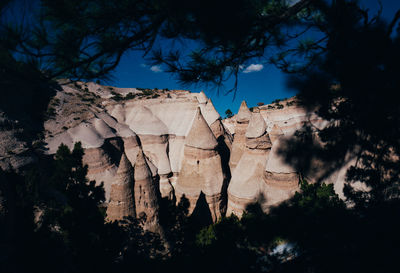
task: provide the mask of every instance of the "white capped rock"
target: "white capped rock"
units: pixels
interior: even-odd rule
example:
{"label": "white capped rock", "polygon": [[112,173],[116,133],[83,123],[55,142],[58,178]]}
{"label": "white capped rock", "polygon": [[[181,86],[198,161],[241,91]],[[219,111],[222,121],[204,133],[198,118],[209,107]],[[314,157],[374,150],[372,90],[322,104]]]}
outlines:
{"label": "white capped rock", "polygon": [[214,149],[218,144],[216,139],[214,135],[209,126],[203,117],[201,113],[200,108],[198,108],[191,127],[189,133],[186,138],[185,145],[192,147],[201,149],[210,150]]}
{"label": "white capped rock", "polygon": [[246,102],[244,101],[242,101],[242,102],[239,109],[238,114],[236,116],[236,121],[241,123],[248,122],[250,122],[249,121],[251,117],[251,112],[247,106]]}
{"label": "white capped rock", "polygon": [[271,151],[266,167],[266,171],[268,172],[277,173],[296,173],[296,170],[286,162],[284,157],[280,152],[283,147],[285,143],[285,140],[287,140],[287,137],[282,137],[276,141],[273,145]]}
{"label": "white capped rock", "polygon": [[270,138],[272,142],[273,143],[282,136],[284,135],[284,134],[280,127],[276,124],[274,124],[270,132],[269,131]]}
{"label": "white capped rock", "polygon": [[218,119],[220,118],[220,116],[219,114],[212,103],[211,99],[208,99],[206,106],[204,108],[204,112],[202,108],[202,113],[204,117],[204,118],[209,126],[213,123]]}
{"label": "white capped rock", "polygon": [[201,92],[196,95],[198,96],[196,96],[198,101],[200,104],[204,104],[207,103],[207,97],[203,91],[201,91]]}
{"label": "white capped rock", "polygon": [[137,217],[142,217],[145,213],[146,217],[144,228],[152,231],[156,231],[160,229],[159,224],[159,218],[158,189],[156,186],[156,182],[153,180],[151,171],[148,165],[148,162],[145,157],[142,150],[140,149],[137,156],[136,161],[133,168],[134,170],[134,190],[136,213]]}
{"label": "white capped rock", "polygon": [[252,113],[250,120],[249,125],[247,128],[245,136],[248,138],[257,138],[263,135],[266,131],[267,126],[265,121],[264,119],[259,112],[257,113]]}
{"label": "white capped rock", "polygon": [[111,186],[110,201],[107,208],[107,219],[110,221],[121,220],[125,217],[136,217],[135,209],[135,205],[133,193],[133,175],[133,168],[125,154],[122,155],[117,172],[115,179]]}
{"label": "white capped rock", "polygon": [[125,122],[136,134],[147,135],[162,135],[170,133],[167,127],[157,116],[153,114],[151,110],[145,106],[139,105],[135,105],[135,106],[127,109],[126,114],[126,118]]}

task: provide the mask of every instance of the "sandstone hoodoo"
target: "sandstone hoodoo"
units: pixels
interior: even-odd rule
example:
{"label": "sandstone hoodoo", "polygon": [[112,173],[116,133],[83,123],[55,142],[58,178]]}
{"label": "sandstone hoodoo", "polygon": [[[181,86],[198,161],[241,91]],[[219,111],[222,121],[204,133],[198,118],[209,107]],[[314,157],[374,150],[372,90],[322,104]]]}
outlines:
{"label": "sandstone hoodoo", "polygon": [[264,119],[261,115],[258,110],[254,110],[254,112],[251,117],[248,128],[247,128],[245,136],[246,138],[246,148],[251,149],[256,149],[263,150],[270,149],[272,145],[271,142],[269,135],[266,131],[267,127],[266,123]]}
{"label": "sandstone hoodoo", "polygon": [[300,189],[298,183],[299,179],[297,171],[287,163],[285,161],[283,156],[280,152],[286,142],[285,141],[286,137],[280,137],[274,144],[271,150],[265,169],[265,180],[263,192],[265,193],[266,202],[265,206],[270,206],[278,204],[283,201],[289,199],[293,194]]}
{"label": "sandstone hoodoo", "polygon": [[264,171],[269,153],[272,145],[267,132],[266,131],[267,126],[265,121],[259,112],[254,112],[251,116],[250,121],[245,134],[246,138],[246,142],[245,149],[235,169],[232,174],[232,178],[228,188],[228,202],[227,215],[233,214],[241,216],[248,204],[259,201],[260,202],[264,202],[263,197],[265,194],[263,185],[265,182],[263,178],[264,176]]}
{"label": "sandstone hoodoo", "polygon": [[216,110],[211,100],[212,99],[208,99],[207,103],[202,113],[207,123],[210,127],[214,135],[218,142],[224,142],[226,147],[231,150],[232,142],[232,136],[227,129],[226,129],[221,121],[221,118],[219,114]]}
{"label": "sandstone hoodoo", "polygon": [[251,113],[252,114],[247,105],[246,101],[242,101],[237,114],[236,117],[236,121],[240,123],[248,123],[251,117]]}
{"label": "sandstone hoodoo", "polygon": [[220,115],[219,114],[216,110],[210,98],[208,100],[205,107],[204,106],[204,111],[202,111],[203,116],[209,126],[211,127],[212,124],[216,121],[220,119]]}
{"label": "sandstone hoodoo", "polygon": [[139,137],[141,141],[144,153],[146,154],[157,169],[157,172],[160,177],[160,189],[162,197],[170,197],[173,191],[171,187],[170,183],[168,179],[171,173],[171,168],[169,158],[167,153],[168,149],[168,135],[140,135]]}
{"label": "sandstone hoodoo", "polygon": [[184,194],[190,203],[190,213],[194,210],[201,193],[203,192],[213,219],[214,220],[221,216],[220,207],[221,201],[221,192],[224,180],[224,176],[221,162],[221,158],[217,150],[218,143],[210,128],[200,112],[200,108],[198,108],[189,133],[186,138],[181,170],[175,186],[175,191],[178,202]]}
{"label": "sandstone hoodoo", "polygon": [[111,189],[110,200],[107,209],[107,219],[110,221],[121,220],[125,217],[134,217],[136,216],[134,196],[134,175],[132,166],[124,152],[121,158],[116,176],[114,181],[111,185]]}
{"label": "sandstone hoodoo", "polygon": [[[60,102],[55,106],[55,115],[44,124],[48,154],[54,154],[61,142],[72,148],[74,142],[81,141],[85,152],[83,162],[88,165],[88,178],[99,183],[104,182],[106,201],[105,205],[110,204],[108,219],[120,219],[125,215],[133,215],[121,206],[129,201],[115,201],[123,197],[121,190],[129,190],[118,186],[130,176],[127,165],[134,169],[131,185],[133,189],[133,210],[135,215],[146,214],[146,228],[156,230],[158,226],[158,200],[160,196],[179,201],[184,194],[190,201],[190,213],[197,207],[207,208],[213,221],[227,212],[241,215],[247,204],[259,200],[265,210],[290,197],[298,188],[298,176],[295,170],[286,165],[279,152],[286,138],[291,136],[306,121],[323,126],[323,121],[315,116],[307,116],[307,112],[297,103],[295,98],[253,108],[252,113],[243,100],[236,116],[222,120],[211,101],[203,92],[197,93],[181,90],[158,90],[110,87],[89,83],[78,83],[82,88],[66,84],[54,97]],[[90,97],[93,103],[83,103],[81,99]],[[335,184],[342,183],[332,179]]]}
{"label": "sandstone hoodoo", "polygon": [[276,124],[274,124],[269,134],[270,136],[270,138],[272,142],[273,143],[282,136],[284,135],[283,132],[280,127]]}
{"label": "sandstone hoodoo", "polygon": [[136,135],[132,136],[131,136],[123,138],[124,147],[124,151],[127,157],[132,164],[134,164],[136,160],[138,153],[140,149],[140,146],[138,142],[139,141]]}
{"label": "sandstone hoodoo", "polygon": [[238,113],[235,117],[236,117],[235,130],[235,134],[232,146],[232,150],[229,164],[232,172],[233,172],[239,161],[245,149],[246,136],[245,135],[251,116],[251,113],[247,106],[246,102],[242,100]]}
{"label": "sandstone hoodoo", "polygon": [[110,197],[111,185],[115,178],[118,168],[119,161],[118,161],[121,157],[121,153],[110,143],[114,141],[111,139],[107,139],[101,147],[91,148],[85,149],[85,153],[83,157],[83,163],[88,165],[88,177],[92,180],[94,180],[99,183],[103,181],[107,201]]}
{"label": "sandstone hoodoo", "polygon": [[144,154],[142,150],[139,150],[133,169],[134,171],[134,198],[135,202],[136,214],[139,217],[145,216],[145,222],[144,227],[151,231],[159,231],[159,204],[158,187],[157,189],[158,184],[156,180],[153,178],[152,173]]}

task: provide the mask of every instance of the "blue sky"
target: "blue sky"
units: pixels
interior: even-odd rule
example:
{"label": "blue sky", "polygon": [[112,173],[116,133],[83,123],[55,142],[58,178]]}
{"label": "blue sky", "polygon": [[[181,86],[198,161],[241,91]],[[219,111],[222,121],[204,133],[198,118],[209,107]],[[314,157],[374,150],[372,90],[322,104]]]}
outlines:
{"label": "blue sky", "polygon": [[[295,96],[294,90],[288,90],[285,85],[285,75],[273,66],[268,64],[255,62],[247,66],[239,76],[238,89],[235,100],[233,100],[233,94],[224,95],[224,93],[233,86],[233,81],[228,81],[218,94],[216,90],[202,86],[182,86],[175,80],[174,75],[163,72],[162,67],[148,66],[143,58],[141,52],[128,52],[122,59],[114,74],[114,80],[110,84],[120,87],[164,88],[173,89],[182,89],[189,90],[193,92],[200,92],[202,89],[212,100],[219,113],[224,117],[225,110],[229,108],[236,114],[242,100],[246,100],[249,106],[255,106],[258,102],[269,103],[274,99]],[[391,19],[400,6],[400,0],[383,0],[383,17]],[[365,0],[359,1],[369,9],[373,15],[379,7],[377,0]]]}
{"label": "blue sky", "polygon": [[285,89],[284,75],[274,67],[263,64],[253,64],[245,68],[239,76],[239,85],[236,97],[233,101],[233,93],[225,95],[226,91],[233,87],[233,80],[227,81],[219,92],[214,88],[208,88],[204,86],[186,86],[180,85],[172,74],[163,72],[161,67],[145,65],[146,63],[141,56],[141,52],[130,52],[124,57],[116,70],[112,84],[119,87],[165,88],[171,89],[180,89],[189,90],[193,92],[200,92],[202,89],[212,100],[219,113],[223,116],[226,109],[230,109],[236,114],[242,100],[246,100],[250,108],[260,102],[268,103],[276,98],[289,97],[296,94]]}

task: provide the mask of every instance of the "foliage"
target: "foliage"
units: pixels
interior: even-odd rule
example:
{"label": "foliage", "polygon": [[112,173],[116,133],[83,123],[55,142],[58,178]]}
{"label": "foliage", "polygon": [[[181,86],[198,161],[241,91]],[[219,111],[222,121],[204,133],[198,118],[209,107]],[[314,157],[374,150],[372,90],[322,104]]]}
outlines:
{"label": "foliage", "polygon": [[[4,30],[4,39],[6,48],[22,58],[31,59],[33,64],[48,78],[63,78],[79,80],[107,79],[109,74],[118,64],[123,54],[129,50],[142,50],[146,56],[150,51],[153,64],[163,64],[169,72],[177,73],[178,79],[184,83],[208,83],[220,85],[229,76],[237,76],[242,66],[249,63],[254,59],[263,58],[268,48],[284,46],[291,36],[285,34],[286,28],[297,22],[301,22],[301,18],[309,18],[308,12],[312,1],[302,0],[290,6],[285,0],[258,1],[226,0],[216,3],[209,0],[190,2],[179,0],[148,1],[132,0],[123,1],[71,0],[59,0],[55,1],[41,0],[37,11],[38,17],[30,17],[29,23],[23,22],[15,27],[7,22],[1,26]],[[186,42],[197,41],[200,47],[187,52],[178,47],[166,48],[162,46],[177,40]],[[229,15],[222,20],[221,14]]]}
{"label": "foliage", "polygon": [[136,96],[136,94],[134,94],[131,92],[130,92],[124,96],[123,96],[120,94],[114,91],[111,92],[112,95],[114,95],[110,98],[116,101],[120,101],[134,99]]}
{"label": "foliage", "polygon": [[324,184],[326,183],[318,184],[317,183],[311,184],[307,183],[304,179],[300,183],[301,193],[296,192],[292,200],[291,200],[294,204],[300,208],[312,208],[317,210],[320,209],[325,209],[331,207],[343,207],[344,205],[343,201],[339,199],[338,195],[334,192],[333,184]]}
{"label": "foliage", "polygon": [[[39,131],[47,109],[50,117],[55,107],[47,108],[50,96],[58,85],[51,80],[62,78],[74,80],[106,79],[127,50],[143,50],[145,55],[152,51],[151,62],[163,65],[183,83],[208,83],[220,85],[231,76],[236,77],[244,65],[265,58],[285,72],[294,73],[288,85],[298,91],[302,105],[329,122],[322,130],[309,123],[284,145],[286,161],[303,173],[309,173],[315,161],[327,163],[321,180],[333,173],[344,164],[354,162],[347,175],[348,181],[365,183],[367,190],[357,190],[349,185],[345,189],[347,207],[334,193],[331,185],[301,183],[301,191],[290,200],[264,213],[258,204],[250,205],[240,220],[231,216],[203,229],[194,217],[188,218],[188,200],[161,205],[167,210],[161,218],[166,230],[164,235],[171,244],[170,258],[161,259],[158,255],[162,248],[158,237],[141,230],[136,220],[126,219],[124,226],[104,222],[104,211],[100,208],[105,197],[102,188],[86,178],[87,167],[82,165],[82,149],[78,144],[72,152],[62,145],[54,160],[40,161],[40,167],[23,175],[0,172],[0,189],[6,213],[1,215],[1,227],[8,238],[2,239],[8,252],[0,269],[4,272],[54,272],[54,268],[67,272],[128,272],[136,264],[139,270],[193,271],[240,272],[396,272],[399,237],[399,153],[400,117],[397,93],[399,89],[400,29],[395,27],[400,17],[399,11],[390,23],[383,22],[379,15],[373,17],[354,0],[318,1],[301,0],[289,5],[287,1],[183,1],[179,0],[153,1],[42,0],[39,13],[32,22],[13,24],[4,18],[0,23],[0,107],[13,119],[18,120],[33,132]],[[198,48],[186,53],[180,48],[160,47],[176,40],[196,42]],[[295,251],[282,259],[272,251],[282,242],[293,244]],[[314,40],[298,39],[310,31],[317,34]],[[157,96],[151,89],[142,89],[143,96]],[[0,11],[3,17],[6,5],[13,1],[2,1]],[[283,108],[278,99],[268,109]],[[116,93],[114,100],[122,100],[121,96]],[[14,123],[1,126],[13,127]]]}
{"label": "foliage", "polygon": [[143,231],[139,220],[126,219],[122,224],[105,222],[105,215],[103,206],[104,198],[104,190],[102,184],[96,185],[95,181],[88,181],[86,177],[87,171],[87,166],[82,164],[83,149],[78,142],[71,152],[65,144],[60,146],[53,160],[41,161],[39,166],[30,170],[24,175],[0,171],[0,191],[4,200],[5,214],[0,220],[5,226],[0,239],[8,253],[0,264],[1,272],[53,272],[56,267],[61,272],[109,272],[114,269],[124,271],[126,266],[131,266],[134,262],[139,267],[143,266],[163,248],[157,235]]}
{"label": "foliage", "polygon": [[232,111],[229,109],[228,108],[225,112],[226,118],[231,118],[233,115]]}
{"label": "foliage", "polygon": [[[291,153],[291,158],[287,157],[287,162],[299,162],[310,161],[310,156],[327,163],[322,177],[326,177],[335,170],[347,163],[351,166],[346,178],[350,183],[345,192],[347,197],[360,207],[380,206],[383,202],[399,198],[400,173],[398,169],[400,145],[398,137],[400,120],[397,91],[400,85],[398,76],[399,68],[397,64],[400,59],[399,48],[400,39],[399,30],[394,28],[400,17],[398,12],[391,22],[384,22],[379,14],[371,18],[366,11],[360,9],[355,1],[320,2],[319,8],[324,20],[316,25],[320,31],[326,33],[326,46],[323,54],[316,57],[314,65],[302,73],[290,76],[289,86],[299,91],[300,102],[310,111],[317,110],[317,114],[329,123],[321,130],[315,128],[310,124],[300,132],[304,137],[288,141],[284,153],[302,147],[303,152]],[[350,185],[354,182],[362,182],[365,190],[356,190]],[[313,139],[318,141],[301,142],[306,139]],[[304,146],[310,152],[304,153]],[[309,158],[304,159],[305,153]]]}
{"label": "foliage", "polygon": [[149,95],[153,95],[154,93],[154,91],[150,89],[143,89],[141,90],[143,95],[148,96]]}

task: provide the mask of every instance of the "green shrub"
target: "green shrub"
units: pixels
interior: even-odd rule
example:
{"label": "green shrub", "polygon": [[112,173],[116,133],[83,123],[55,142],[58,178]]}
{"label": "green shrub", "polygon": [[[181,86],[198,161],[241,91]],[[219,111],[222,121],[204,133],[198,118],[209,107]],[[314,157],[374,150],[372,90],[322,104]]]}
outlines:
{"label": "green shrub", "polygon": [[127,94],[124,98],[125,100],[134,99],[136,95],[131,92]]}
{"label": "green shrub", "polygon": [[146,89],[142,90],[143,95],[148,96],[149,95],[153,95],[154,91],[150,89]]}

